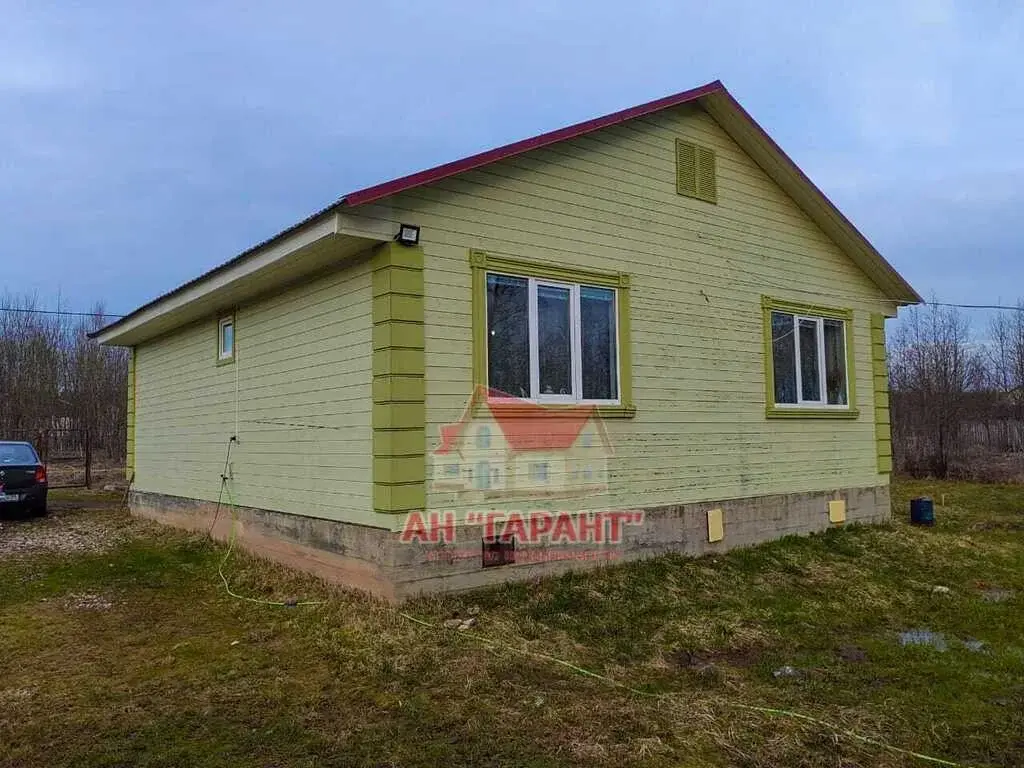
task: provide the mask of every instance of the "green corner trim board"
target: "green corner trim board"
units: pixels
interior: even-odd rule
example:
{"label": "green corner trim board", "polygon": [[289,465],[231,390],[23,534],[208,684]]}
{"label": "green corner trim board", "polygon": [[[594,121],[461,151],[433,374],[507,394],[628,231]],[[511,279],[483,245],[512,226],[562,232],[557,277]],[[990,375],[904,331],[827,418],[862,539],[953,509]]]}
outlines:
{"label": "green corner trim board", "polygon": [[882,314],[871,314],[871,340],[876,447],[878,470],[881,474],[891,473],[893,466],[893,459],[889,399],[889,385],[884,328],[885,318]]}
{"label": "green corner trim board", "polygon": [[[860,413],[857,407],[856,388],[854,317],[852,310],[783,300],[762,296],[762,304],[764,347],[765,392],[766,417],[772,419],[857,419]],[[848,393],[849,408],[792,408],[778,407],[775,403],[775,389],[772,346],[771,311],[843,320],[845,325]]]}
{"label": "green corner trim board", "polygon": [[131,482],[135,469],[135,438],[136,416],[136,348],[132,346],[129,350],[128,362],[127,385],[126,438],[126,480]]}
{"label": "green corner trim board", "polygon": [[388,243],[378,247],[372,257],[372,308],[373,382],[372,386],[373,504],[374,512],[397,513],[424,509],[426,502],[425,424],[424,255],[421,248]]}
{"label": "green corner trim board", "polygon": [[[617,293],[619,370],[620,378],[620,405],[598,406],[597,411],[602,418],[632,418],[636,413],[632,392],[632,368],[630,302],[631,275],[620,272],[609,272],[492,255],[476,249],[469,252],[469,261],[472,271],[472,291],[473,379],[474,389],[487,386],[487,332],[486,277],[488,271],[524,277],[540,278],[563,282],[615,288]],[[548,407],[554,409],[575,407],[554,405]]]}

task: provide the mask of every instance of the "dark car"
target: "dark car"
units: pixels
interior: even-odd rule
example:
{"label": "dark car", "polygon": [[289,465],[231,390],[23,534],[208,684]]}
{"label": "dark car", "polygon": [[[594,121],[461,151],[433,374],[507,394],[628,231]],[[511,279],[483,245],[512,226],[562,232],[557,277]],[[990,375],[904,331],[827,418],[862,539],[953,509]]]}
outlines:
{"label": "dark car", "polygon": [[48,486],[46,468],[31,444],[24,442],[0,441],[0,513],[7,511],[27,511],[36,515],[45,515],[47,510],[47,498]]}

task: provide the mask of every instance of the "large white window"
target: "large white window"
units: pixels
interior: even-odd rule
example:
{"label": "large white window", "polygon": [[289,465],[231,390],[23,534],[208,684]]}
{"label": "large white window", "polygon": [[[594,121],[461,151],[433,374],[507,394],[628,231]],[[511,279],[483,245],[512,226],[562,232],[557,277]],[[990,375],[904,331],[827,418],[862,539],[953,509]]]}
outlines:
{"label": "large white window", "polygon": [[843,319],[804,315],[773,310],[771,316],[772,358],[775,406],[849,409],[846,324]]}
{"label": "large white window", "polygon": [[617,404],[620,400],[617,293],[613,288],[559,282],[490,272],[486,274],[488,386],[508,396],[550,403],[596,403]]}

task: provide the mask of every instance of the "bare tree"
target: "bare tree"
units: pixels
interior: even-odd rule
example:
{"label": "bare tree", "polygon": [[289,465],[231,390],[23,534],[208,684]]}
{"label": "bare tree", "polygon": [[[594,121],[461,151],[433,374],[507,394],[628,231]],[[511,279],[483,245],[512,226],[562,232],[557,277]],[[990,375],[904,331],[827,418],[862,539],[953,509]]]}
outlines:
{"label": "bare tree", "polygon": [[960,447],[960,429],[968,410],[969,393],[981,391],[985,383],[985,367],[978,347],[972,343],[969,323],[956,309],[932,305],[911,308],[893,338],[890,353],[890,378],[894,431],[894,445],[898,447],[897,462],[918,472],[922,470],[939,477],[946,477]]}
{"label": "bare tree", "polygon": [[35,296],[5,294],[0,297],[0,420],[0,438],[33,439],[45,452],[47,436],[57,433],[73,433],[79,441],[87,434],[94,450],[115,459],[123,458],[125,445],[127,354],[123,349],[101,347],[86,336],[107,321],[102,305],[96,305],[88,317],[76,319],[67,315],[42,313]]}

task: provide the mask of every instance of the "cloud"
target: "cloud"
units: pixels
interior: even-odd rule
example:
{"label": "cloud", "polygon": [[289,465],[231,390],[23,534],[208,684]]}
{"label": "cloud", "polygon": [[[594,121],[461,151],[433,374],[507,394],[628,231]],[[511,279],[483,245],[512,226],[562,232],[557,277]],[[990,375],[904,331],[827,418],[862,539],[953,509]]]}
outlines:
{"label": "cloud", "polygon": [[83,306],[102,297],[113,308],[126,310],[229,257],[352,189],[721,77],[747,108],[921,291],[980,296],[1024,278],[1024,267],[1010,263],[1022,238],[1014,208],[1024,203],[1024,94],[1016,83],[1024,61],[1024,8],[941,0],[831,4],[802,0],[775,5],[755,2],[680,3],[663,0],[625,5],[611,0],[484,3],[454,0],[441,5],[400,2],[346,3],[306,0],[286,9],[270,0],[146,4],[113,0],[89,7],[10,4],[0,34],[0,203],[11,219],[0,231],[0,261],[31,259],[36,268],[19,278],[23,286],[51,296],[53,275],[61,275],[66,295]]}

